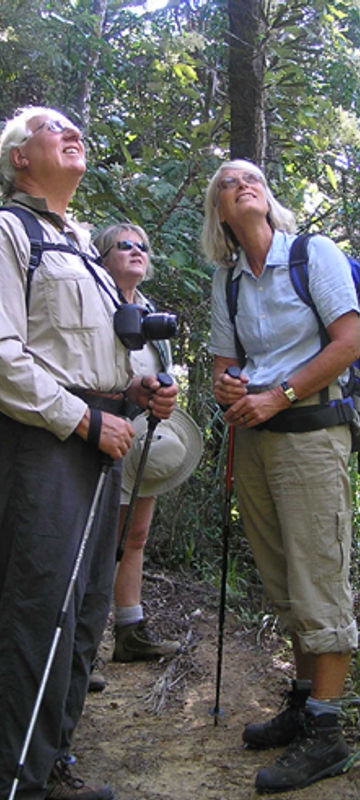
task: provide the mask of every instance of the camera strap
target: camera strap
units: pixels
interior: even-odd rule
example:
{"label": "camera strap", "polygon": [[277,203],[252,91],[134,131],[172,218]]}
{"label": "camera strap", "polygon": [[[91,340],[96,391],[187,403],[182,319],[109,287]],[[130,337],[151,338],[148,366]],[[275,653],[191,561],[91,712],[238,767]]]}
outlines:
{"label": "camera strap", "polygon": [[[114,304],[116,309],[118,309],[120,304],[117,299],[110,290],[110,289],[102,279],[91,262],[92,260],[97,267],[105,270],[100,257],[91,256],[76,248],[72,241],[64,234],[65,238],[68,243],[68,251],[79,256],[82,260],[86,268],[92,275],[97,283],[110,298]],[[46,243],[44,249],[60,249],[61,245],[53,245],[53,247],[46,247]],[[118,295],[122,302],[126,302],[122,295],[115,285]]]}

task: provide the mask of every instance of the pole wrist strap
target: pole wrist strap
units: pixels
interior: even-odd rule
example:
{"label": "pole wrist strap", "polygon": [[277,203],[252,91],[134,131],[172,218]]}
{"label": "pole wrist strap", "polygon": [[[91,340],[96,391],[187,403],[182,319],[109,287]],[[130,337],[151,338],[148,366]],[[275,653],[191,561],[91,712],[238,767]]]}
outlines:
{"label": "pole wrist strap", "polygon": [[100,409],[90,408],[90,419],[87,440],[88,443],[98,448],[100,437],[101,428],[102,422],[102,415]]}

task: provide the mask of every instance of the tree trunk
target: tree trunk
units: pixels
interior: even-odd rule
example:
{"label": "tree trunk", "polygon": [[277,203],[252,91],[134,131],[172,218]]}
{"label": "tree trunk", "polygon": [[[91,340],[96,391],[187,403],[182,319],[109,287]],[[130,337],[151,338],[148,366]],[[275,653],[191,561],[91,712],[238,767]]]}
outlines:
{"label": "tree trunk", "polygon": [[266,136],[264,116],[264,73],[265,67],[262,46],[263,35],[265,27],[261,12],[263,4],[262,0],[228,0],[229,28],[230,32],[229,39],[229,86],[231,110],[231,143],[230,148],[231,158],[247,158],[264,167],[266,143]]}
{"label": "tree trunk", "polygon": [[96,24],[94,28],[94,33],[89,41],[88,56],[86,71],[79,87],[77,108],[78,107],[82,121],[83,129],[87,130],[89,126],[91,95],[94,81],[94,77],[99,60],[100,54],[100,48],[96,46],[96,39],[100,40],[102,38],[103,28],[108,2],[108,0],[92,0],[91,5],[91,12],[96,18]]}

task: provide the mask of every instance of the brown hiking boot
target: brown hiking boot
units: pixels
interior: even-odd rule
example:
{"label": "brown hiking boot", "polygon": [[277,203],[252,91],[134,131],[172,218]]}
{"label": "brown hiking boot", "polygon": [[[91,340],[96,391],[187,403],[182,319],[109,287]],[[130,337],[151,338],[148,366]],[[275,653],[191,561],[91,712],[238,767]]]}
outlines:
{"label": "brown hiking boot", "polygon": [[350,750],[342,735],[336,714],[323,714],[316,716],[306,710],[303,734],[298,735],[281,756],[271,765],[260,770],[256,778],[255,787],[260,792],[273,792],[293,790],[303,788],[318,780],[340,774],[346,771],[350,764]]}
{"label": "brown hiking boot", "polygon": [[62,760],[58,760],[55,764],[50,775],[47,786],[46,796],[46,800],[113,800],[113,793],[109,786],[87,786],[83,780],[72,775],[69,765]]}
{"label": "brown hiking boot", "polygon": [[297,679],[292,681],[292,688],[286,695],[287,704],[285,709],[273,718],[264,723],[254,723],[246,726],[243,733],[243,741],[247,746],[252,748],[263,749],[282,746],[286,745],[293,741],[299,732],[303,730],[306,698],[310,695],[311,687],[311,681]]}
{"label": "brown hiking boot", "polygon": [[170,657],[175,655],[178,651],[180,647],[180,641],[162,640],[157,640],[153,635],[151,631],[143,620],[124,626],[115,626],[115,647],[113,655],[113,661],[118,662],[128,662],[138,660],[145,660],[160,657]]}

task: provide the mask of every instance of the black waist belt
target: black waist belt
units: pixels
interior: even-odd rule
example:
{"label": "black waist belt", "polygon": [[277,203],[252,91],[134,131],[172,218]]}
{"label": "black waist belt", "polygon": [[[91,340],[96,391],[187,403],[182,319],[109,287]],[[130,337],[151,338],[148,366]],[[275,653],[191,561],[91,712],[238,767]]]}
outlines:
{"label": "black waist belt", "polygon": [[68,391],[84,400],[90,408],[98,409],[115,415],[121,416],[123,415],[123,411],[125,399],[125,393],[120,392],[115,394],[97,392],[76,387],[69,387]]}
{"label": "black waist belt", "polygon": [[335,400],[332,404],[303,406],[287,409],[279,413],[267,421],[256,426],[255,430],[269,430],[273,432],[294,433],[303,432],[321,429],[349,423],[353,417],[353,409],[348,403],[344,403],[340,400]]}

